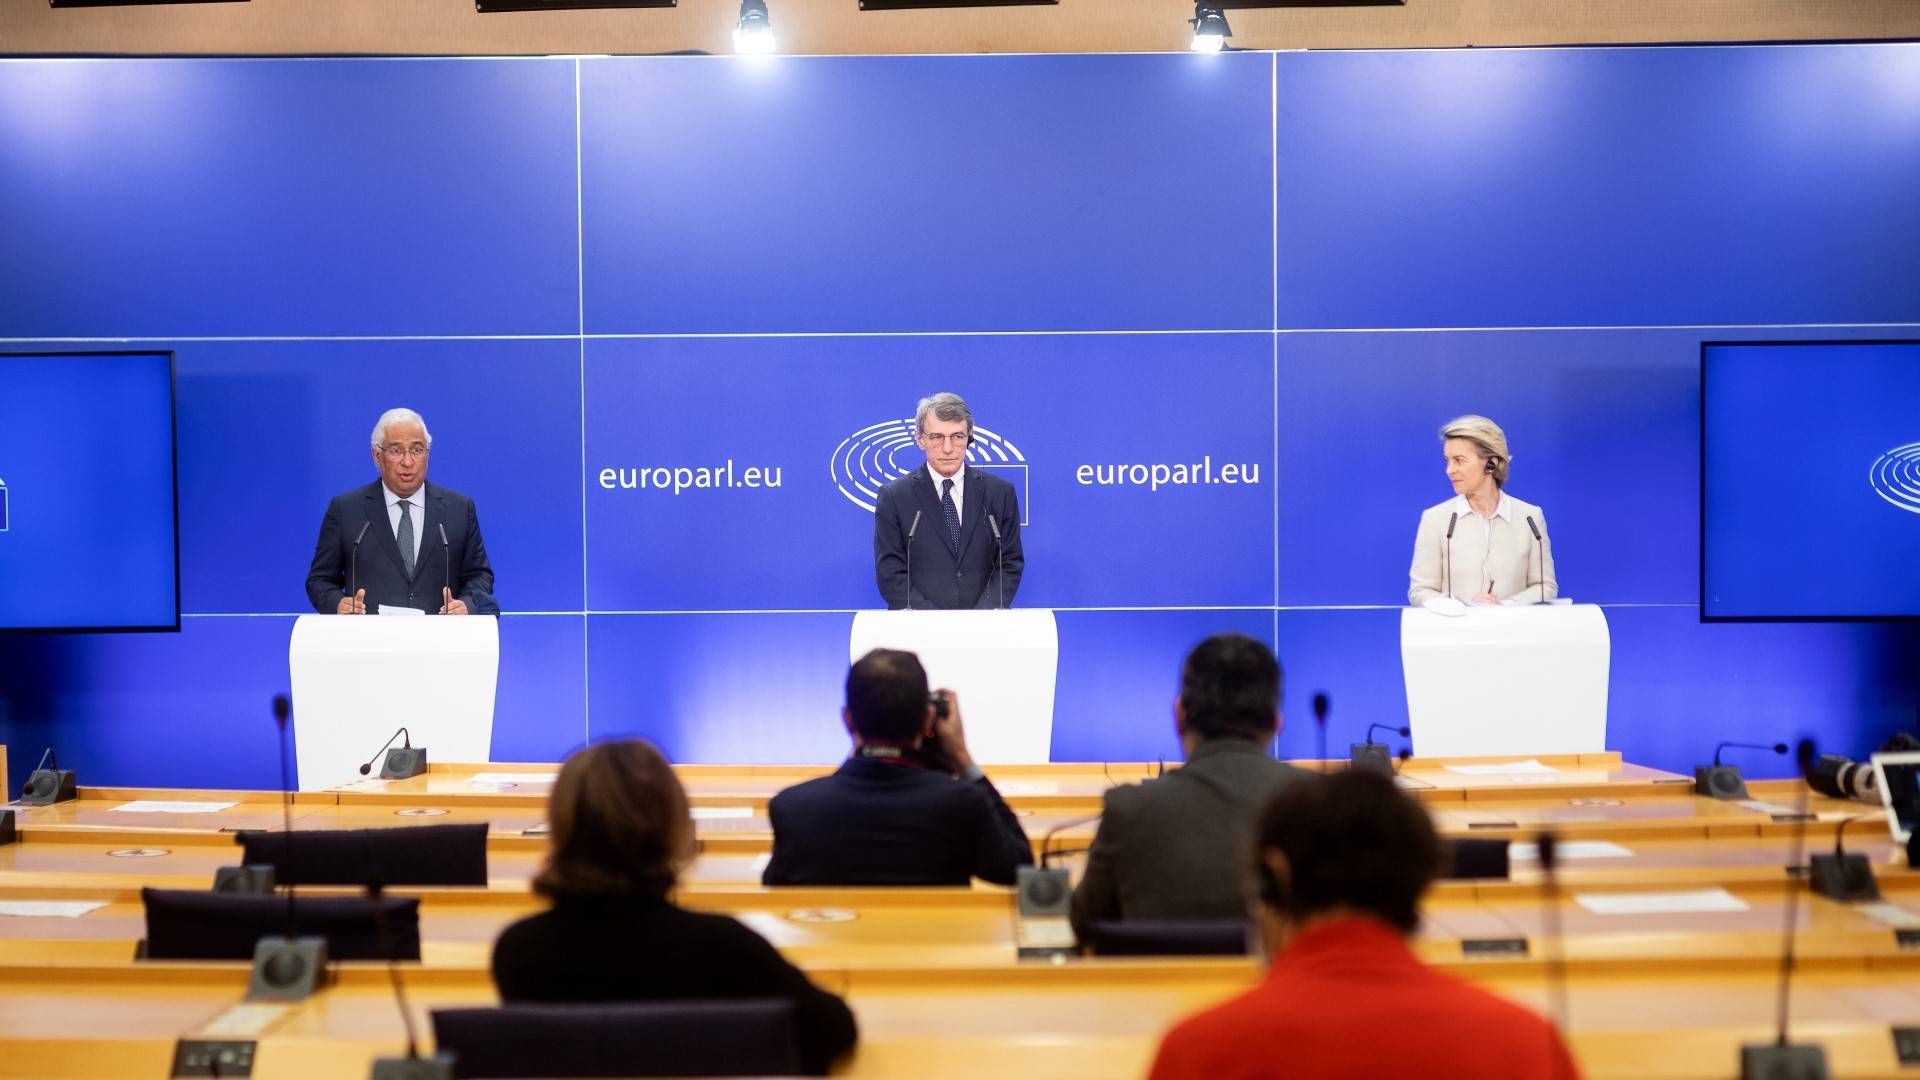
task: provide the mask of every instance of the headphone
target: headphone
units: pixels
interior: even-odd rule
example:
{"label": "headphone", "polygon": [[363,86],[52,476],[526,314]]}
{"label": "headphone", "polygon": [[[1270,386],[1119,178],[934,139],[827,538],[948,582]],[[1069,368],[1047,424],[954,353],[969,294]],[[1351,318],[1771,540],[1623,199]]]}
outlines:
{"label": "headphone", "polygon": [[1498,458],[1489,457],[1485,464],[1485,472],[1489,474],[1495,473]]}

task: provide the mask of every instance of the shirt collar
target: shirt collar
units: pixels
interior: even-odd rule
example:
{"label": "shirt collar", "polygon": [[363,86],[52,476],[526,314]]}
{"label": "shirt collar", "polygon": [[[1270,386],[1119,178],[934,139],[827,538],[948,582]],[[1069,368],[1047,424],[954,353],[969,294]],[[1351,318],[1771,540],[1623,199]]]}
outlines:
{"label": "shirt collar", "polygon": [[[1503,489],[1492,516],[1501,518],[1511,523],[1513,519],[1512,501]],[[1463,516],[1473,515],[1478,516],[1463,495],[1457,495],[1452,502],[1452,509]]]}
{"label": "shirt collar", "polygon": [[937,491],[941,486],[941,481],[949,479],[954,481],[956,489],[964,489],[967,467],[963,459],[961,464],[952,477],[945,477],[934,470],[930,462],[925,467],[930,478],[934,483]]}
{"label": "shirt collar", "polygon": [[[391,511],[402,499],[381,481],[381,489],[385,506]],[[420,488],[406,498],[408,502],[417,507],[424,509],[425,503],[425,486],[424,481]]]}

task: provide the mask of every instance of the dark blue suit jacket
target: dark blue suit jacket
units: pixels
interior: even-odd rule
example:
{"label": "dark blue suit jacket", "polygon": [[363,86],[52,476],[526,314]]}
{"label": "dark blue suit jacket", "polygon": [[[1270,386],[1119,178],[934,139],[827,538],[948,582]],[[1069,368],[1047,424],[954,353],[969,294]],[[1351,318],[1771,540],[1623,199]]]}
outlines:
{"label": "dark blue suit jacket", "polygon": [[1032,864],[1031,844],[1017,818],[985,777],[970,783],[931,769],[855,756],[833,774],[787,788],[770,800],[768,811],[774,833],[772,853],[762,879],[768,885],[965,885],[973,876],[1004,885],[1014,884],[1018,866]]}
{"label": "dark blue suit jacket", "polygon": [[[940,496],[925,465],[881,488],[876,504],[874,540],[875,569],[880,594],[889,609],[962,609],[1012,607],[1024,567],[1017,496],[1012,485],[996,475],[970,467],[966,468],[959,549],[951,547]],[[907,536],[917,510],[921,517],[912,542],[910,577]],[[997,561],[995,539],[986,518],[990,513],[1001,531]]]}
{"label": "dark blue suit jacket", "polygon": [[[405,574],[397,540],[386,510],[381,481],[333,497],[324,516],[307,583],[307,592],[316,612],[335,613],[352,575],[366,594],[367,611],[373,613],[376,605],[415,607],[431,614],[441,609],[443,588],[450,580],[453,593],[473,614],[498,614],[499,608],[493,597],[494,579],[471,498],[431,483],[424,484],[425,512],[419,527],[420,546],[413,576]],[[368,526],[354,567],[353,546],[364,525]],[[443,549],[440,528],[444,525],[448,541]]]}

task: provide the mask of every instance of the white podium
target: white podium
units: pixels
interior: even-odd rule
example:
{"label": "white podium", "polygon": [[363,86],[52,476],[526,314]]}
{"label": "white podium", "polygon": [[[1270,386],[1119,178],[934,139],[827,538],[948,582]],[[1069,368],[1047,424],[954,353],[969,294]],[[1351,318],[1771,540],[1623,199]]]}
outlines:
{"label": "white podium", "polygon": [[429,747],[429,762],[489,762],[498,665],[498,622],[494,616],[440,617],[345,616],[312,614],[296,619],[289,653],[298,784],[301,790],[322,789],[360,779],[358,769],[400,725],[408,727],[412,745]]}
{"label": "white podium", "polygon": [[972,756],[981,764],[1032,764],[1050,761],[1051,729],[1058,660],[1058,634],[1053,612],[1044,608],[952,611],[909,610],[857,612],[851,630],[850,661],[878,647],[912,650],[919,656],[933,688],[950,687],[961,698],[967,743]]}
{"label": "white podium", "polygon": [[1401,649],[1413,747],[1421,758],[1585,753],[1605,751],[1611,640],[1605,618],[1597,604],[1470,608],[1464,615],[1450,617],[1418,608],[1404,609],[1401,622]]}

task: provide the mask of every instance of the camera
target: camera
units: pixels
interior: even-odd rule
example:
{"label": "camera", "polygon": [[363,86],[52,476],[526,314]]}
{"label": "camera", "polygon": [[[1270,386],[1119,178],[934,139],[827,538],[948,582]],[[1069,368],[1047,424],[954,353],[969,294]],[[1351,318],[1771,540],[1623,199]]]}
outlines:
{"label": "camera", "polygon": [[936,691],[929,694],[928,700],[934,711],[935,720],[944,720],[948,718],[949,712],[949,705],[948,700],[944,694]]}
{"label": "camera", "polygon": [[[1858,761],[1836,754],[1824,754],[1809,769],[1806,779],[1810,788],[1817,793],[1832,798],[1849,799],[1876,804],[1881,803],[1875,772],[1871,763]],[[1920,741],[1905,733],[1899,733],[1880,748],[1879,753],[1920,751]]]}

